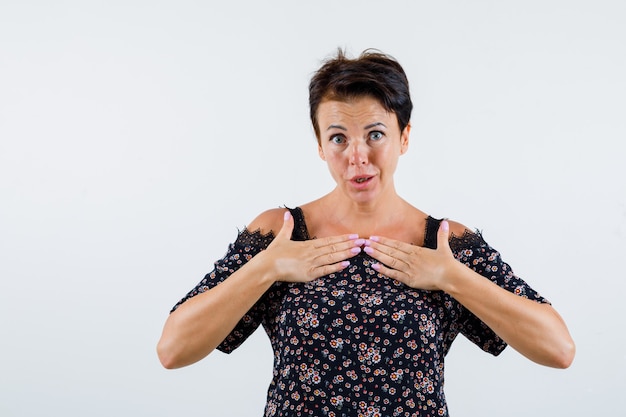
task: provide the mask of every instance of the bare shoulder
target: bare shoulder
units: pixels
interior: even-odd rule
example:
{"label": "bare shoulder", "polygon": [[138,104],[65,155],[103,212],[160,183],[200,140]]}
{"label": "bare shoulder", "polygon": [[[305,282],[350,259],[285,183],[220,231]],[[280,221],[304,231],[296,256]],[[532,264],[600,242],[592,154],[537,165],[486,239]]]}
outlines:
{"label": "bare shoulder", "polygon": [[463,236],[467,233],[474,233],[472,229],[469,228],[463,224],[456,221],[451,220],[447,220],[449,225],[449,228],[450,236],[462,237]]}
{"label": "bare shoulder", "polygon": [[283,224],[284,214],[287,209],[283,208],[273,208],[265,211],[258,215],[246,228],[251,232],[258,231],[262,234],[265,235],[271,232],[275,235],[279,232]]}

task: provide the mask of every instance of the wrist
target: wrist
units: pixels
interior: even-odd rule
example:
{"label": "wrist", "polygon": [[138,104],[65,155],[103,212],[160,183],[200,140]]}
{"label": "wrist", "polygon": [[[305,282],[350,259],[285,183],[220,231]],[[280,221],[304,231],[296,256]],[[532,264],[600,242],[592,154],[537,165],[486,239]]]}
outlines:
{"label": "wrist", "polygon": [[252,266],[254,271],[253,276],[257,277],[257,281],[262,285],[268,288],[272,286],[276,281],[276,275],[272,266],[272,262],[268,255],[267,251],[264,250],[259,253],[250,260],[248,264]]}
{"label": "wrist", "polygon": [[453,297],[459,293],[462,281],[465,279],[468,268],[463,264],[453,258],[445,265],[439,285],[440,290],[444,291]]}

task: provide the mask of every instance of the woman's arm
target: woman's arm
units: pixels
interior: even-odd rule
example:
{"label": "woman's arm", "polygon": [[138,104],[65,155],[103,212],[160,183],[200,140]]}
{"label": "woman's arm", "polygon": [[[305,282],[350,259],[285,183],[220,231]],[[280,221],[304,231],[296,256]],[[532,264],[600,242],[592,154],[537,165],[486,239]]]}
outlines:
{"label": "woman's arm", "polygon": [[[402,242],[375,236],[366,242],[365,251],[382,263],[371,266],[375,269],[414,288],[445,291],[480,319],[508,344],[528,358],[540,364],[558,368],[566,368],[572,363],[575,353],[575,345],[564,322],[560,316],[551,306],[521,297],[508,291],[456,260],[449,246],[449,225],[447,221],[442,221],[438,233],[438,244],[436,250],[414,246]],[[455,224],[462,231],[466,229],[460,225]]]}
{"label": "woman's arm", "polygon": [[359,246],[364,242],[349,235],[339,236],[316,240],[297,242],[290,240],[293,227],[293,219],[288,211],[277,209],[263,213],[250,224],[249,230],[281,230],[266,250],[260,252],[222,282],[214,287],[187,300],[171,313],[167,319],[160,339],[157,346],[158,357],[165,368],[179,368],[196,362],[212,352],[228,335],[241,319],[276,281],[308,281],[324,275],[340,271],[350,263],[346,260],[360,252]]}
{"label": "woman's arm", "polygon": [[562,318],[551,305],[524,298],[508,291],[459,262],[450,262],[446,270],[446,279],[441,280],[441,289],[449,294],[481,320],[506,342],[519,352],[531,360],[542,365],[558,368],[568,368],[572,362],[575,352],[575,345]]}
{"label": "woman's arm", "polygon": [[226,337],[235,327],[240,320],[271,286],[273,282],[267,262],[263,262],[263,251],[235,272],[227,279],[208,291],[199,294],[186,301],[170,314],[165,323],[162,334],[157,346],[158,357],[164,367],[170,369],[182,367],[196,362],[211,353]]}

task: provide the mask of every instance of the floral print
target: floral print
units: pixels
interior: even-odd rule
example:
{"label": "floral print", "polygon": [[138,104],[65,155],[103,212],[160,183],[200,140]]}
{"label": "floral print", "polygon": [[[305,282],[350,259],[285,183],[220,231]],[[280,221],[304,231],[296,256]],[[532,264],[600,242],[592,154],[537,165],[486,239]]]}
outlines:
{"label": "floral print", "polygon": [[[374,259],[362,252],[351,260],[351,265],[340,273],[328,275],[307,283],[277,283],[255,304],[218,348],[227,353],[239,346],[261,324],[269,336],[274,352],[273,378],[269,387],[265,416],[356,416],[360,417],[391,416],[448,416],[444,392],[444,358],[456,336],[461,333],[482,349],[497,356],[507,345],[492,330],[450,296],[443,292],[417,290],[382,275],[370,267]],[[451,236],[450,244],[456,259],[511,292],[541,302],[547,302],[522,280],[514,275],[509,266],[501,260],[499,253],[488,245],[479,233],[466,232],[463,237]],[[175,306],[173,310],[189,298],[216,285],[269,245],[273,237],[244,229],[212,271]],[[297,224],[291,239],[304,241],[309,238],[301,209],[290,209]],[[428,216],[425,241],[425,247],[436,248],[436,234],[440,221]]]}

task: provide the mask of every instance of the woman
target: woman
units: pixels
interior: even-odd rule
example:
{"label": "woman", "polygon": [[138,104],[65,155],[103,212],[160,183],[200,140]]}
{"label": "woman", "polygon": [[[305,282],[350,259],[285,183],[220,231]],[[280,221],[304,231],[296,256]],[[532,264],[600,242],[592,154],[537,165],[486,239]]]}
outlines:
{"label": "woman", "polygon": [[274,373],[268,394],[265,416],[327,415],[331,416],[384,415],[439,416],[448,414],[443,389],[444,357],[458,332],[495,356],[509,344],[532,361],[552,367],[567,368],[574,358],[574,344],[562,319],[549,303],[513,273],[481,236],[455,221],[437,220],[409,204],[396,193],[393,176],[399,157],[408,150],[412,104],[405,72],[392,57],[368,50],[356,59],[347,59],[341,52],[322,66],[310,82],[310,113],[320,153],[337,185],[329,194],[294,209],[271,209],[259,215],[240,234],[214,269],[174,307],[166,322],[158,348],[159,359],[166,368],[184,367],[201,359],[217,348],[230,353],[262,323],[270,339],[275,354]]}

